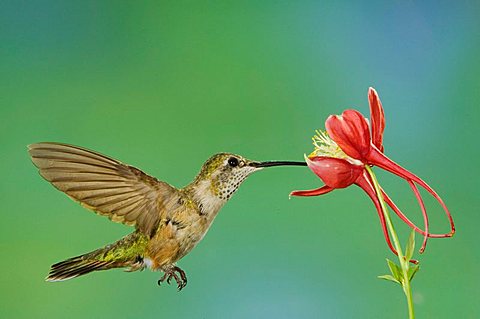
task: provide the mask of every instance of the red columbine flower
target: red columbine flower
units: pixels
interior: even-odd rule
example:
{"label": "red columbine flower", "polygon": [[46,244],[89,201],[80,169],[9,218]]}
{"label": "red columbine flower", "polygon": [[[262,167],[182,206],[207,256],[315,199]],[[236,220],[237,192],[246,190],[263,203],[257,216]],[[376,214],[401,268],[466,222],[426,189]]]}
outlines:
{"label": "red columbine flower", "polygon": [[[390,249],[397,254],[392,244],[386,227],[385,220],[379,197],[375,191],[372,180],[365,167],[367,165],[380,167],[406,180],[413,191],[422,211],[425,226],[423,230],[410,221],[406,216],[382,189],[383,199],[408,226],[424,236],[423,243],[420,252],[424,251],[428,238],[452,237],[455,231],[454,222],[448,209],[438,194],[425,182],[414,174],[400,166],[383,154],[383,133],[385,126],[385,121],[383,108],[377,93],[374,89],[370,88],[368,94],[371,117],[370,122],[359,112],[355,110],[346,110],[340,115],[330,115],[325,122],[326,132],[318,131],[313,139],[315,148],[314,152],[305,158],[310,169],[326,184],[322,187],[314,190],[302,191],[292,191],[291,196],[315,196],[324,194],[338,188],[344,188],[354,184],[362,188],[372,200],[377,210],[385,238]],[[431,234],[428,229],[428,218],[425,206],[417,185],[428,191],[440,204],[444,210],[450,223],[451,232],[443,234]]]}

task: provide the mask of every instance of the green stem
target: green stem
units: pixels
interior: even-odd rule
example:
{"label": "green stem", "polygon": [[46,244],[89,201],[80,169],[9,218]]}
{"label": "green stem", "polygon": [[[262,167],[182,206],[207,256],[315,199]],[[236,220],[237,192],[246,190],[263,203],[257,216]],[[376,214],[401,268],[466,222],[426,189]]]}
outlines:
{"label": "green stem", "polygon": [[384,201],[380,186],[372,169],[369,165],[364,165],[371,178],[377,195],[381,205],[383,213],[385,217],[386,223],[390,233],[393,240],[393,244],[398,253],[398,257],[402,272],[403,277],[402,286],[407,299],[408,308],[409,312],[409,319],[415,319],[413,302],[410,282],[408,273],[409,265],[409,261],[404,257],[402,249],[398,237],[393,224],[391,220],[390,215]]}

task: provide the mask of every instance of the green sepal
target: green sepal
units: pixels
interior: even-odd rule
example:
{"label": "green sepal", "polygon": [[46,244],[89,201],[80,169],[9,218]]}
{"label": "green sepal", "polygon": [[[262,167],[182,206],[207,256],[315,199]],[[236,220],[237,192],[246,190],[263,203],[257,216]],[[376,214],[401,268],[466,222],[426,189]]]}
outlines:
{"label": "green sepal", "polygon": [[418,264],[414,266],[409,268],[408,271],[408,277],[410,282],[411,282],[413,278],[419,269],[420,268]]}
{"label": "green sepal", "polygon": [[394,278],[400,283],[404,280],[401,279],[403,279],[402,272],[399,266],[397,265],[392,261],[387,258],[387,260],[386,258],[387,264]]}
{"label": "green sepal", "polygon": [[377,278],[382,279],[389,281],[391,281],[397,283],[401,285],[401,283],[391,275],[380,275],[382,276],[377,276]]}
{"label": "green sepal", "polygon": [[406,251],[405,256],[407,261],[409,261],[412,257],[414,252],[415,246],[415,232],[416,231],[412,230],[408,239],[406,246]]}

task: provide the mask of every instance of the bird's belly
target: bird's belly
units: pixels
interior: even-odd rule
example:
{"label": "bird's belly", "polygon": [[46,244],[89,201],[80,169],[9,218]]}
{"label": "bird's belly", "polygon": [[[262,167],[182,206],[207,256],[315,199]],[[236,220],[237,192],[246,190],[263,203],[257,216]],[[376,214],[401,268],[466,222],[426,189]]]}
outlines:
{"label": "bird's belly", "polygon": [[176,229],[170,232],[159,232],[150,241],[146,256],[148,260],[145,265],[154,270],[161,269],[175,263],[190,252],[201,240],[204,236],[208,228],[194,224],[181,229]]}

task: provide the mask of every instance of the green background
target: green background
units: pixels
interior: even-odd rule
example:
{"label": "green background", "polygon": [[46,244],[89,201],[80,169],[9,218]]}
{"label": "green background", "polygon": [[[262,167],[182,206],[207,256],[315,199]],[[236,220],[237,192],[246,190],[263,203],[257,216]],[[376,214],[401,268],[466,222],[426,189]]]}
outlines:
{"label": "green background", "polygon": [[[393,258],[384,241],[374,206],[357,186],[312,198],[287,198],[290,190],[320,187],[321,183],[307,168],[289,167],[268,169],[251,176],[221,212],[203,242],[179,263],[189,276],[189,285],[180,294],[171,286],[156,286],[160,274],[147,271],[128,274],[118,270],[97,273],[62,283],[43,282],[51,264],[114,241],[132,230],[88,212],[41,179],[26,153],[26,144],[42,141],[59,141],[87,147],[121,160],[179,187],[189,183],[209,155],[222,151],[234,152],[256,160],[300,160],[312,150],[310,139],[315,129],[323,128],[326,117],[354,106],[368,117],[367,88],[372,85],[378,90],[386,111],[385,153],[429,182],[442,196],[455,218],[458,232],[454,238],[431,240],[424,255],[419,256],[422,267],[412,284],[418,318],[478,318],[480,314],[480,251],[478,247],[479,206],[478,186],[480,74],[479,4],[474,1],[446,1],[310,2],[304,1],[200,2],[0,1],[0,98],[1,220],[0,317],[6,318],[406,318],[406,301],[399,286],[375,278],[387,272],[385,257]],[[414,220],[421,221],[419,209],[406,183],[392,175],[379,173],[380,182]],[[442,209],[426,195],[433,232],[448,231]],[[403,241],[409,232],[395,219]]]}

